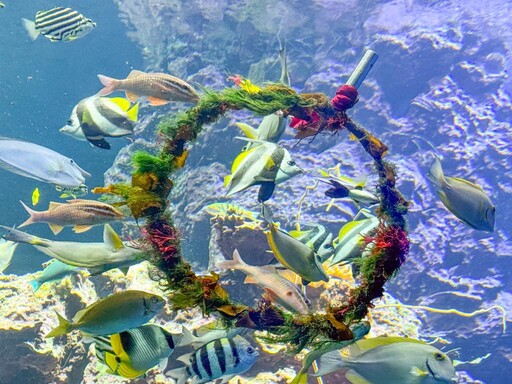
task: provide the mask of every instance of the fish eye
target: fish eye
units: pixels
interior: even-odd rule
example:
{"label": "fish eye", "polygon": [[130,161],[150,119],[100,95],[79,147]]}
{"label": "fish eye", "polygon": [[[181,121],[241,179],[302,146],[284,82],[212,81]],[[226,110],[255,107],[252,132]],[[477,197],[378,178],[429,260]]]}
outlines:
{"label": "fish eye", "polygon": [[72,159],[70,159],[70,164],[74,164],[74,160]]}
{"label": "fish eye", "polygon": [[443,361],[444,359],[444,355],[441,353],[435,353],[434,356],[437,361]]}
{"label": "fish eye", "polygon": [[295,166],[296,164],[296,162],[292,160],[290,161],[289,161],[286,163],[290,166]]}
{"label": "fish eye", "polygon": [[305,298],[304,301],[307,305],[310,305],[311,304],[311,300],[307,298]]}
{"label": "fish eye", "polygon": [[321,255],[316,255],[316,259],[318,262],[322,262],[322,260],[320,256]]}
{"label": "fish eye", "polygon": [[324,250],[325,249],[329,249],[333,248],[331,244],[327,243],[323,245]]}
{"label": "fish eye", "polygon": [[250,347],[247,347],[247,351],[249,354],[253,354],[255,351],[255,350],[252,346],[248,346]]}
{"label": "fish eye", "polygon": [[73,123],[73,122],[70,118],[67,122],[67,125],[72,125]]}

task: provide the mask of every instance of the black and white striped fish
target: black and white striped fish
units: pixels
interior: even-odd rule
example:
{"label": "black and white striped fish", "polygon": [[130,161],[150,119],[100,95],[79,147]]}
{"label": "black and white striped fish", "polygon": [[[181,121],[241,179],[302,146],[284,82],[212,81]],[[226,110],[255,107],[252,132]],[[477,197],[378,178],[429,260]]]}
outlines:
{"label": "black and white striped fish", "polygon": [[177,384],[184,384],[189,378],[191,384],[200,384],[221,378],[226,382],[234,376],[242,373],[251,368],[259,354],[250,344],[248,341],[239,335],[232,338],[223,338],[214,340],[196,349],[193,353],[184,355],[177,359],[188,365],[169,371],[168,374],[177,380]]}
{"label": "black and white striped fish", "polygon": [[180,335],[174,335],[170,333],[163,328],[152,324],[148,324],[106,337],[93,336],[97,358],[108,366],[112,373],[130,379],[137,377],[141,375],[158,364],[164,369],[167,364],[167,360],[174,350]]}
{"label": "black and white striped fish", "polygon": [[88,34],[97,24],[71,8],[60,7],[56,7],[51,9],[37,12],[35,16],[35,22],[22,17],[22,22],[24,27],[32,40],[35,40],[41,34],[53,42],[62,41],[72,41]]}

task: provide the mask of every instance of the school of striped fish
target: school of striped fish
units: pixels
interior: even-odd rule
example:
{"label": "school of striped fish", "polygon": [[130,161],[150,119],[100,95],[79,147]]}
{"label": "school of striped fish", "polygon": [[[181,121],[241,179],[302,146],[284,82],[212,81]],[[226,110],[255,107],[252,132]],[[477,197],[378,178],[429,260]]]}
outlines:
{"label": "school of striped fish", "polygon": [[[283,183],[308,171],[296,163],[290,150],[279,143],[290,122],[282,110],[263,117],[257,129],[241,121],[235,124],[246,136],[236,138],[244,143],[224,180],[225,198],[258,187],[255,199],[261,206],[261,216],[268,247],[276,259],[269,265],[251,265],[244,261],[238,250],[234,250],[232,259],[217,262],[215,266],[223,275],[234,269],[246,275],[244,283],[257,285],[263,292],[262,297],[291,313],[307,315],[319,310],[306,296],[308,285],[327,283],[333,276],[329,274],[332,266],[354,264],[369,253],[366,239],[374,235],[381,224],[373,209],[380,203],[380,196],[368,187],[365,180],[356,180],[324,170],[314,170],[318,186],[328,188],[323,192],[329,199],[349,199],[358,209],[358,214],[341,226],[337,237],[321,223],[302,223],[307,229],[286,231],[275,222],[270,206],[266,203]],[[66,202],[49,202],[48,210],[38,211],[19,201],[30,217],[16,227],[0,226],[4,232],[0,245],[0,274],[8,269],[18,243],[28,244],[52,259],[30,283],[35,293],[41,287],[78,274],[93,276],[117,268],[126,274],[129,268],[143,260],[144,249],[136,241],[122,240],[110,224],[127,219],[127,213],[110,204],[96,200],[77,198],[89,194],[85,179],[91,176],[71,158],[38,144],[16,139],[0,138],[0,168],[18,175],[53,185]],[[261,352],[251,342],[251,335],[241,335],[238,330],[223,329],[217,323],[194,334],[185,326],[180,333],[171,333],[161,326],[148,323],[162,311],[167,303],[162,296],[143,291],[125,290],[107,296],[77,312],[71,320],[56,312],[58,325],[45,336],[51,339],[78,330],[95,346],[95,355],[111,374],[131,379],[143,376],[147,371],[156,367],[180,384],[188,382],[198,384],[220,380],[224,382],[251,369]],[[365,338],[371,328],[367,322],[350,325],[355,338],[346,342],[330,343],[324,340],[323,346],[308,353],[293,384],[306,383],[310,366],[317,360],[320,369],[313,375],[321,376],[346,368],[345,379],[354,384],[420,383],[454,383],[455,370],[449,357],[438,349],[419,340],[390,337]],[[91,148],[112,149],[109,140],[135,135],[141,111],[173,102],[196,104],[202,97],[191,84],[170,74],[132,70],[124,80],[98,74],[102,88],[94,95],[86,95],[76,103],[67,122],[59,132],[89,143]],[[427,175],[444,205],[459,220],[475,230],[493,231],[496,211],[491,199],[481,187],[463,179],[444,175],[440,160],[436,157]],[[60,6],[36,12],[33,19],[23,18],[21,23],[32,41],[41,35],[51,42],[69,42],[87,36],[97,24],[76,10]],[[66,227],[71,227],[79,235],[94,226],[103,226],[103,240],[98,242],[57,241],[32,235],[18,229],[37,223],[47,223],[55,236]],[[290,85],[285,48],[281,47],[279,54],[281,65],[281,83]],[[171,356],[182,363],[181,367],[166,371],[168,360]],[[37,186],[32,193],[32,206],[38,205],[42,196]],[[124,92],[124,97],[106,97],[115,92]]]}

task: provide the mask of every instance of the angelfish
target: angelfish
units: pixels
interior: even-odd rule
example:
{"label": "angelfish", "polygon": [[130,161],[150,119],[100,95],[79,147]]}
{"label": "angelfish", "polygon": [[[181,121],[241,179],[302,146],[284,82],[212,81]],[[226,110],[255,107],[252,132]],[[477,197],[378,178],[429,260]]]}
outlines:
{"label": "angelfish", "polygon": [[440,160],[436,157],[428,172],[427,176],[436,188],[436,192],[447,209],[463,222],[475,229],[491,232],[494,230],[495,216],[495,208],[490,199],[481,187],[468,181],[463,179],[444,176]]}
{"label": "angelfish", "polygon": [[313,376],[322,376],[340,369],[348,369],[345,377],[353,384],[369,383],[374,384],[387,384],[391,383],[410,384],[423,384],[452,383],[456,375],[454,366],[448,356],[435,347],[415,339],[399,337],[376,337],[360,340],[341,350],[327,353],[321,356],[319,360],[319,370]]}
{"label": "angelfish", "polygon": [[133,133],[138,117],[138,103],[132,106],[128,100],[119,97],[115,98],[93,96],[81,100],[73,109],[69,119],[66,125],[60,129],[60,132],[67,134],[79,140],[86,140],[97,147],[105,149],[111,149],[110,145],[105,139],[105,137],[120,137],[129,135]]}

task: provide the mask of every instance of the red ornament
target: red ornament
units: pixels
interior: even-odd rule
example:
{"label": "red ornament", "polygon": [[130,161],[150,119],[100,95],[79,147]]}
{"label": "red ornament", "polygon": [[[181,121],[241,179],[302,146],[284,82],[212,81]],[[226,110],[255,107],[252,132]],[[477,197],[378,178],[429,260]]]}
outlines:
{"label": "red ornament", "polygon": [[338,88],[336,95],[331,101],[333,108],[339,111],[344,111],[352,107],[357,103],[358,99],[358,91],[354,86],[350,85],[343,85]]}

